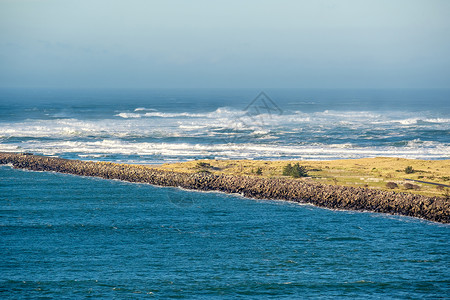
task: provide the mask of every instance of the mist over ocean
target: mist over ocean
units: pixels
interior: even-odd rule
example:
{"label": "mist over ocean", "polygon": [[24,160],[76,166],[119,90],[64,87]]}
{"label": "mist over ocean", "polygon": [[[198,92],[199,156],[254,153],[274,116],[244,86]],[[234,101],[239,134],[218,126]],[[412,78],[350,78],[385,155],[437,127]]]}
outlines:
{"label": "mist over ocean", "polygon": [[263,95],[255,89],[182,89],[140,90],[25,90],[3,89],[0,95],[0,151],[28,152],[77,159],[101,160],[140,163],[159,163],[197,159],[278,159],[319,160],[387,156],[421,159],[450,159],[450,90],[402,90],[396,89],[374,90],[347,90],[267,89]]}

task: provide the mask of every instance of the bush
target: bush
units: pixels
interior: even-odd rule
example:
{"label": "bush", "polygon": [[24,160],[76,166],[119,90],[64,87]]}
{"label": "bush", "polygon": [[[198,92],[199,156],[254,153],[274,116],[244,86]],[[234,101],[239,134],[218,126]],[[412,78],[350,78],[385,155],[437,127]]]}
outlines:
{"label": "bush", "polygon": [[404,171],[406,174],[411,174],[415,172],[412,166],[407,166]]}
{"label": "bush", "polygon": [[414,185],[410,183],[405,183],[404,186],[405,189],[409,190],[414,188]]}
{"label": "bush", "polygon": [[262,169],[260,166],[256,171],[256,175],[262,175]]}
{"label": "bush", "polygon": [[291,176],[292,171],[292,167],[290,163],[288,164],[284,167],[283,166],[283,171],[282,175],[287,176]]}
{"label": "bush", "polygon": [[296,163],[293,167],[292,175],[294,178],[303,177],[307,177],[308,175],[305,167],[299,165],[299,163]]}
{"label": "bush", "polygon": [[305,167],[299,165],[299,163],[294,164],[296,165],[287,164],[283,169],[283,173],[281,173],[285,176],[291,176],[295,178],[303,177],[307,177],[308,175]]}
{"label": "bush", "polygon": [[409,183],[405,183],[404,186],[404,188],[408,190],[412,189],[416,190],[420,190],[420,186],[413,184]]}
{"label": "bush", "polygon": [[387,182],[386,185],[387,188],[393,189],[398,188],[398,185],[396,183],[392,182]]}

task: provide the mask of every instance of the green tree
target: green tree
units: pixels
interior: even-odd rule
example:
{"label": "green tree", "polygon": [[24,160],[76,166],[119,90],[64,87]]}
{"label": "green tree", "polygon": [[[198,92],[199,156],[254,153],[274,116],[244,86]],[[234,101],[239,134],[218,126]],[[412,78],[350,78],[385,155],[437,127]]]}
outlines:
{"label": "green tree", "polygon": [[292,167],[290,163],[288,164],[284,167],[283,166],[283,171],[282,175],[287,176],[291,176],[292,172]]}
{"label": "green tree", "polygon": [[292,174],[291,176],[295,178],[303,177],[307,177],[308,175],[305,167],[299,165],[299,163],[296,163],[292,168]]}
{"label": "green tree", "polygon": [[406,174],[411,174],[415,172],[412,166],[407,166],[404,171],[405,171]]}
{"label": "green tree", "polygon": [[283,169],[283,173],[281,173],[285,176],[291,176],[295,178],[303,177],[307,177],[308,175],[305,167],[299,165],[299,163],[297,163],[292,166],[291,164],[287,164]]}

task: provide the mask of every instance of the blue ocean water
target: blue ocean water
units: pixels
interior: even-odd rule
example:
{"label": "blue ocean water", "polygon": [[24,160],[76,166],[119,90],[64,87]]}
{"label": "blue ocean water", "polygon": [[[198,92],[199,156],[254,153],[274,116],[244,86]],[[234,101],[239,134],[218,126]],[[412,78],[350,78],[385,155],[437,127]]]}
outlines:
{"label": "blue ocean water", "polygon": [[450,90],[284,90],[269,89],[264,91],[268,97],[256,98],[261,91],[253,89],[231,90],[51,90],[9,90],[0,90],[0,151],[24,151],[70,158],[147,163],[158,163],[202,158],[233,159],[333,159],[387,156],[424,159],[450,159]]}
{"label": "blue ocean water", "polygon": [[[249,200],[233,194],[203,193],[52,173],[21,171],[2,166],[0,172],[0,299],[46,298],[69,299],[90,297],[107,299],[156,297],[161,298],[284,298],[437,299],[450,297],[449,226],[415,219],[378,214],[335,211],[284,202]],[[75,159],[141,163],[159,163],[203,158],[294,159],[333,159],[384,156],[432,159],[450,159],[450,90],[288,90],[254,90],[0,90],[0,151],[29,152]]]}
{"label": "blue ocean water", "polygon": [[332,299],[341,298],[364,299],[445,299],[450,297],[450,268],[449,226],[416,219],[369,213],[335,211],[278,201],[259,201],[218,193],[203,193],[54,173],[24,171],[2,166],[0,172],[0,299],[77,299],[90,297],[103,299],[168,298],[194,299],[217,298],[309,298]]}

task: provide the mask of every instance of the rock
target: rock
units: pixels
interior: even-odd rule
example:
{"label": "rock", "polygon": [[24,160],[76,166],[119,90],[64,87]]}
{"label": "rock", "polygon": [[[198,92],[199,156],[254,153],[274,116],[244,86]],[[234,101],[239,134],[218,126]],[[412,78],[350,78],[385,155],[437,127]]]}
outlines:
{"label": "rock", "polygon": [[259,199],[272,199],[293,201],[301,203],[310,203],[325,208],[359,210],[411,216],[444,223],[450,223],[450,202],[444,198],[432,197],[364,188],[329,185],[322,184],[310,181],[304,181],[285,178],[268,178],[225,175],[217,175],[210,173],[180,173],[161,170],[145,166],[113,163],[72,160],[42,156],[0,152],[0,164],[12,164],[14,168],[19,168],[38,171],[52,171],[83,176],[93,176],[108,179],[118,179],[131,182],[147,183],[160,186],[169,186],[208,191],[210,190],[242,194],[247,197]]}

